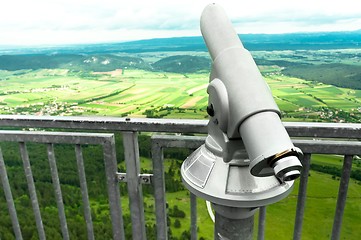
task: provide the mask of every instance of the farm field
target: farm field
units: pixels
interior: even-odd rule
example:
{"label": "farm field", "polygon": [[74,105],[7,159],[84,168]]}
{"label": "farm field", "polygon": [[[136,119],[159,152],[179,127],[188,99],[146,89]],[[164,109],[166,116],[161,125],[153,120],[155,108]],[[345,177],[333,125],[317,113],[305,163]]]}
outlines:
{"label": "farm field", "polygon": [[90,73],[86,77],[70,73],[63,75],[64,69],[50,70],[45,69],[36,71],[30,71],[19,75],[15,72],[9,72],[1,71],[2,77],[7,79],[0,82],[0,88],[2,92],[0,96],[0,105],[1,113],[11,113],[46,115],[96,115],[145,117],[153,112],[161,112],[163,108],[177,108],[181,111],[191,109],[204,109],[207,102],[206,90],[207,82],[205,74],[195,74],[187,75],[168,73],[149,72],[141,70],[127,70],[125,74],[120,76],[113,76],[107,73],[94,75]]}
{"label": "farm field", "polygon": [[[185,74],[147,71],[138,69],[128,69],[121,74],[112,74],[112,72],[100,72],[92,73],[74,72],[64,69],[43,69],[39,70],[17,71],[0,71],[0,90],[0,114],[61,115],[88,115],[171,118],[191,118],[202,119],[206,118],[208,73],[193,73]],[[357,122],[361,115],[361,90],[342,88],[331,85],[308,81],[298,78],[285,76],[275,68],[266,66],[261,68],[265,78],[269,85],[276,101],[282,112],[284,121],[323,121],[346,122]]]}

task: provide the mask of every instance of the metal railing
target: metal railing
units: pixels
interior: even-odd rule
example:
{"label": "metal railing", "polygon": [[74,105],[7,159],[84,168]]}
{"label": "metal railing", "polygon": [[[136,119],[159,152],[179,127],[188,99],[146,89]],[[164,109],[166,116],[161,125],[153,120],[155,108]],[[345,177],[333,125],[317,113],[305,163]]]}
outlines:
{"label": "metal railing", "polygon": [[[67,239],[67,229],[65,216],[62,212],[63,206],[54,156],[53,145],[60,143],[74,144],[77,158],[84,208],[84,214],[87,227],[88,239],[93,239],[91,215],[87,198],[87,189],[82,163],[81,144],[99,144],[103,146],[103,151],[107,182],[113,233],[113,239],[124,239],[124,231],[118,182],[126,182],[128,191],[130,213],[131,211],[132,233],[133,239],[146,239],[143,199],[142,183],[152,183],[154,188],[157,239],[167,239],[167,221],[163,155],[163,148],[187,148],[194,149],[204,143],[204,136],[183,136],[175,133],[190,133],[203,134],[207,133],[206,120],[142,119],[98,117],[47,117],[0,115],[0,126],[14,128],[68,129],[73,132],[51,132],[43,131],[39,132],[17,131],[9,130],[0,132],[0,141],[19,141],[24,168],[30,171],[27,175],[28,186],[36,220],[39,237],[45,239],[38,203],[35,200],[36,196],[30,168],[27,167],[28,159],[25,142],[35,142],[47,144],[49,162],[53,169],[52,174],[54,188],[58,194],[57,199],[58,208],[63,238]],[[353,156],[361,154],[361,124],[315,123],[283,123],[293,140],[295,145],[302,149],[305,155],[303,162],[304,167],[301,175],[295,220],[294,239],[301,239],[302,226],[306,200],[311,155],[316,153],[345,155],[338,195],[331,239],[339,239],[343,213],[345,206]],[[139,148],[138,143],[138,132],[164,133],[152,137],[152,152],[153,174],[144,174],[140,172]],[[0,153],[1,177],[16,238],[21,239],[20,227],[16,219],[16,212],[6,176],[6,169]],[[109,132],[121,132],[123,136],[124,156],[126,164],[126,173],[118,173],[115,152],[114,135]],[[197,214],[196,197],[190,193],[191,215],[191,239],[197,239]],[[262,207],[259,216],[258,239],[263,239],[265,234],[264,229],[265,224],[266,208]],[[74,131],[84,131],[84,130],[108,132],[107,133],[74,133]],[[163,135],[169,132],[173,135]]]}
{"label": "metal railing", "polygon": [[[39,239],[46,239],[45,233],[38,200],[28,153],[26,143],[41,143],[47,145],[47,153],[50,166],[52,181],[56,200],[63,239],[69,239],[69,235],[64,206],[62,191],[60,185],[59,177],[54,148],[54,144],[74,144],[81,191],[84,207],[84,214],[87,230],[88,239],[94,239],[94,235],[89,201],[87,184],[85,175],[83,155],[81,145],[96,144],[102,145],[108,190],[110,213],[112,221],[113,233],[114,240],[124,238],[122,214],[119,189],[116,182],[116,176],[115,174],[117,166],[115,151],[115,144],[113,134],[99,134],[66,132],[10,131],[4,130],[0,132],[0,141],[18,142],[30,196],[35,218]],[[0,171],[1,179],[16,239],[23,239],[22,236],[13,198],[1,149],[0,150]]]}

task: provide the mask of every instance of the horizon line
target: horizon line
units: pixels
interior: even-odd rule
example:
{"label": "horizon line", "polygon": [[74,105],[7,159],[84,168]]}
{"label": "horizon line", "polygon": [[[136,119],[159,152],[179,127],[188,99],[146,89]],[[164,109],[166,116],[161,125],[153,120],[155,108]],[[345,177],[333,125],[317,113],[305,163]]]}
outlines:
{"label": "horizon line", "polygon": [[[144,41],[164,39],[188,38],[193,38],[202,37],[202,35],[198,35],[188,36],[179,36],[159,37],[145,38],[141,39],[125,40],[104,41],[94,42],[85,42],[63,43],[44,43],[22,44],[0,44],[0,49],[21,48],[41,48],[63,47],[81,45],[94,45],[107,44],[128,43],[140,41]],[[354,33],[361,32],[361,28],[356,30],[350,30],[328,31],[311,31],[307,32],[305,31],[295,32],[273,33],[236,33],[240,36],[241,35],[279,35],[298,34],[302,35],[303,34],[317,34],[324,33],[328,34],[335,33]]]}

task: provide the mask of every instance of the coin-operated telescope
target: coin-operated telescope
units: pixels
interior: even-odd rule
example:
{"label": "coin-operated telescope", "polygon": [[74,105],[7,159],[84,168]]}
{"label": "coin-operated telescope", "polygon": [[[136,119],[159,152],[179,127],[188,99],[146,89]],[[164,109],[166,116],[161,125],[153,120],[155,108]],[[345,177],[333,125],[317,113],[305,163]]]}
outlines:
{"label": "coin-operated telescope", "polygon": [[[203,11],[200,22],[202,34],[212,59],[212,68],[209,85],[207,90],[209,97],[207,111],[210,117],[208,128],[208,135],[204,144],[189,156],[184,162],[181,169],[182,178],[185,185],[192,193],[213,203],[216,214],[215,238],[222,236],[232,239],[232,233],[225,233],[217,223],[217,214],[219,221],[224,223],[228,219],[248,220],[249,228],[253,227],[253,216],[256,209],[261,206],[269,205],[286,197],[292,189],[294,181],[299,176],[302,166],[299,159],[302,154],[301,150],[294,146],[280,119],[280,111],[274,100],[271,92],[258,69],[251,55],[243,46],[230,21],[221,7],[216,4],[210,4]],[[243,227],[238,227],[234,231],[240,231]],[[243,226],[248,225],[243,222]]]}

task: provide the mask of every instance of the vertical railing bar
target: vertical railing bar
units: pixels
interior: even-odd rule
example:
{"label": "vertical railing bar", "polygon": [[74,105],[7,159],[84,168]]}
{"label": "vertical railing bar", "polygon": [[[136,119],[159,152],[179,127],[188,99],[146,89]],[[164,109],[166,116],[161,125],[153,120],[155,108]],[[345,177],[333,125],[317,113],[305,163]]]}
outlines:
{"label": "vertical railing bar", "polygon": [[61,189],[56,162],[54,149],[54,145],[51,143],[47,145],[47,149],[48,157],[51,173],[53,185],[55,193],[55,197],[58,209],[58,213],[61,226],[62,236],[63,234],[63,239],[68,240],[69,236],[64,207]]}
{"label": "vertical railing bar", "polygon": [[344,160],[341,178],[339,188],[338,196],[334,220],[332,231],[331,239],[333,240],[337,240],[340,238],[340,234],[342,222],[343,215],[346,202],[348,187],[349,181],[351,174],[352,163],[353,157],[352,155],[344,155]]}
{"label": "vertical railing bar", "polygon": [[191,239],[193,240],[197,240],[197,205],[197,196],[192,193],[190,193],[190,201],[191,219]]}
{"label": "vertical railing bar", "polygon": [[129,204],[131,216],[132,226],[132,239],[139,240],[146,239],[146,235],[144,213],[144,202],[143,197],[142,186],[139,179],[140,171],[139,149],[138,142],[138,137],[137,132],[122,132],[123,138],[124,153],[126,165],[127,183],[129,199]]}
{"label": "vertical railing bar", "polygon": [[29,192],[31,202],[35,218],[39,239],[44,240],[46,239],[43,223],[41,215],[37,197],[34,181],[30,163],[29,156],[27,151],[26,144],[23,142],[19,142],[19,144],[20,152],[23,163],[25,175],[27,181]]}
{"label": "vertical railing bar", "polygon": [[91,208],[90,208],[88,192],[86,178],[84,166],[84,163],[82,150],[80,145],[76,144],[75,147],[76,156],[77,164],[78,171],[80,184],[83,203],[84,205],[84,216],[86,223],[87,231],[87,235],[89,240],[93,240],[94,238],[94,233],[92,220],[91,213]]}
{"label": "vertical railing bar", "polygon": [[9,182],[5,164],[1,148],[0,149],[0,174],[1,180],[4,190],[4,192],[11,220],[14,232],[16,239],[18,239],[23,240],[22,235],[17,215],[11,190]]}
{"label": "vertical railing bar", "polygon": [[168,239],[167,232],[167,218],[166,209],[165,186],[164,168],[163,159],[163,149],[156,143],[152,141],[152,149],[153,171],[153,180],[154,188],[155,208],[156,218],[157,240],[164,240]]}
{"label": "vertical railing bar", "polygon": [[264,240],[265,238],[265,227],[266,211],[266,206],[263,206],[259,208],[259,213],[258,230],[258,240]]}
{"label": "vertical railing bar", "polygon": [[297,206],[296,210],[295,223],[293,239],[296,240],[300,240],[301,238],[302,233],[302,229],[304,214],[306,200],[307,192],[308,179],[310,167],[310,163],[311,155],[310,153],[305,153],[302,162],[303,166],[301,176],[300,175],[300,180],[298,194]]}
{"label": "vertical railing bar", "polygon": [[107,186],[109,201],[110,212],[112,224],[113,238],[114,240],[118,240],[125,239],[124,227],[122,211],[121,205],[120,192],[116,172],[117,174],[117,163],[115,147],[115,141],[113,137],[112,139],[104,142],[103,147],[104,162],[105,166]]}

